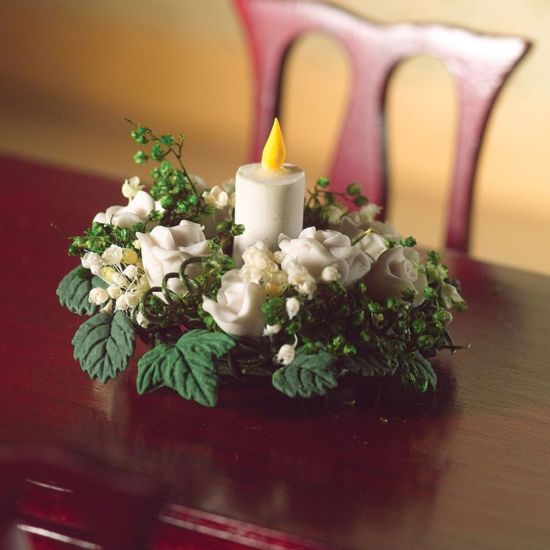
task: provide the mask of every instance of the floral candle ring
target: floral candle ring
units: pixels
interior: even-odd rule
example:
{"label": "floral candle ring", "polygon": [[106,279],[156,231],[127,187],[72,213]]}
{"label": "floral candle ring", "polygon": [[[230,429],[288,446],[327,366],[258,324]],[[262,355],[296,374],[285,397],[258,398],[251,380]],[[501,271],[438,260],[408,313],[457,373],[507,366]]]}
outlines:
{"label": "floral candle ring", "polygon": [[112,206],[97,215],[82,235],[72,238],[68,253],[80,258],[80,264],[64,277],[57,290],[60,302],[74,313],[90,316],[77,330],[72,341],[75,359],[90,377],[104,383],[126,370],[139,337],[152,347],[137,361],[136,386],[139,394],[165,387],[204,406],[215,406],[221,377],[270,376],[273,388],[290,397],[310,398],[327,394],[352,373],[356,379],[395,379],[422,392],[435,390],[437,378],[430,359],[443,350],[458,351],[448,329],[453,309],[465,309],[459,285],[434,251],[421,258],[413,237],[403,237],[393,226],[378,219],[381,209],[367,200],[358,184],[352,182],[343,194],[331,191],[329,181],[321,177],[304,198],[305,176],[301,169],[285,164],[286,150],[279,123],[275,121],[260,164],[241,166],[235,179],[210,187],[200,177],[189,174],[183,162],[183,136],[157,135],[149,128],[135,124],[130,137],[142,147],[133,158],[137,163],[154,162],[148,191],[137,177],[126,180],[121,187],[127,206]]}

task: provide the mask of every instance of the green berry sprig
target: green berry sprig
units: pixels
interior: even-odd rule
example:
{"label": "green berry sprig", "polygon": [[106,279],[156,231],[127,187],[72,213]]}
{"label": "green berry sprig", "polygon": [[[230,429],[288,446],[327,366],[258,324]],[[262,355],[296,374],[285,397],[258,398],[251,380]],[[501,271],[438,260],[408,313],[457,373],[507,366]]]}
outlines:
{"label": "green berry sprig", "polygon": [[153,181],[150,191],[151,196],[160,203],[161,209],[154,211],[151,215],[151,220],[167,226],[178,225],[182,219],[200,223],[204,216],[214,214],[214,209],[206,204],[202,198],[201,193],[193,179],[189,174],[183,162],[183,147],[185,138],[183,134],[174,135],[170,134],[156,135],[150,128],[137,124],[129,119],[125,119],[135,128],[130,132],[132,140],[145,147],[137,151],[133,158],[137,164],[144,164],[150,161],[158,163],[150,172]]}

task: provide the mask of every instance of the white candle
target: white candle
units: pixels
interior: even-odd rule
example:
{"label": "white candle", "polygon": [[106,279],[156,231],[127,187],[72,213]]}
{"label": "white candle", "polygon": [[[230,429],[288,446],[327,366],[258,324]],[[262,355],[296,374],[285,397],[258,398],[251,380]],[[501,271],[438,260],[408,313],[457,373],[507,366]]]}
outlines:
{"label": "white candle", "polygon": [[233,257],[237,265],[241,265],[244,250],[262,240],[273,250],[277,247],[279,236],[282,233],[292,238],[297,238],[303,227],[303,215],[305,184],[305,173],[300,167],[284,163],[286,152],[282,134],[276,118],[262,155],[262,162],[241,166],[237,171],[235,185],[236,198],[235,211],[235,223],[244,225],[244,233],[234,239]]}

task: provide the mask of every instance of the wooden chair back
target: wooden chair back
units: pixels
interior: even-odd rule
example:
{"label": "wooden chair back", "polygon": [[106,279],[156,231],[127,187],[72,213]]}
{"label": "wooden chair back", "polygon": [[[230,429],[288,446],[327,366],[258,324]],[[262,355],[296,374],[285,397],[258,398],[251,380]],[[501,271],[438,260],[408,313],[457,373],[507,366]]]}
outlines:
{"label": "wooden chair back", "polygon": [[385,207],[388,195],[387,169],[385,159],[385,99],[391,75],[401,61],[419,54],[430,54],[442,60],[457,82],[459,109],[458,129],[447,218],[446,246],[464,251],[468,250],[475,174],[487,121],[499,92],[507,78],[530,48],[530,43],[522,38],[480,34],[465,29],[435,24],[378,24],[329,4],[306,0],[234,0],[247,32],[252,55],[255,84],[254,128],[251,158],[257,161],[273,119],[280,111],[284,63],[292,46],[303,34],[319,31],[330,34],[344,47],[351,61],[352,73],[352,86],[347,110],[330,175],[333,186],[341,191],[351,182],[362,183],[370,200]]}

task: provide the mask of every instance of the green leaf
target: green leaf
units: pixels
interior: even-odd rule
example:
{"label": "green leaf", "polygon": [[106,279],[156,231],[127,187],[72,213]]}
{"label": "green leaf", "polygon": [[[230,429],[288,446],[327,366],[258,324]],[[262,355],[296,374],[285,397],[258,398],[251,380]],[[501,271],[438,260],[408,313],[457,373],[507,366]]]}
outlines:
{"label": "green leaf", "polygon": [[356,355],[343,358],[342,361],[342,366],[349,371],[365,377],[382,376],[390,376],[394,374],[396,369],[396,365],[392,365],[387,362],[372,355],[366,355],[364,356]]}
{"label": "green leaf", "polygon": [[415,353],[414,358],[406,360],[407,369],[403,375],[403,379],[404,383],[414,385],[419,391],[424,392],[429,389],[434,390],[436,389],[437,381],[437,376],[430,362],[419,353]]}
{"label": "green leaf", "polygon": [[316,185],[320,187],[325,188],[329,186],[330,184],[330,180],[324,177],[322,177],[317,180]]}
{"label": "green leaf", "polygon": [[232,349],[235,345],[235,340],[230,336],[224,333],[196,329],[186,332],[178,341],[177,346],[180,347],[188,359],[192,359],[196,355],[212,355],[220,357]]}
{"label": "green leaf", "polygon": [[162,143],[169,147],[173,145],[174,144],[174,140],[172,135],[168,134],[164,135],[163,135],[159,138]]}
{"label": "green leaf", "polygon": [[119,311],[112,315],[105,313],[99,313],[89,319],[81,325],[75,334],[72,341],[74,348],[74,358],[80,362],[81,367],[92,379],[96,378],[102,383],[117,376],[119,372],[126,369],[129,357],[133,354],[135,341],[135,332],[132,323],[124,313]]}
{"label": "green leaf", "polygon": [[92,279],[92,286],[93,288],[97,287],[107,289],[109,285],[109,284],[98,276],[94,276]]}
{"label": "green leaf", "polygon": [[181,354],[175,346],[167,344],[160,344],[147,352],[138,360],[137,390],[140,395],[159,386],[164,384],[164,373],[173,368],[175,363],[180,359]]}
{"label": "green leaf", "polygon": [[96,311],[97,306],[88,301],[89,292],[95,285],[95,278],[90,271],[80,266],[78,266],[63,277],[56,291],[61,305],[67,307],[71,312],[83,315],[85,314],[90,315]]}
{"label": "green leaf", "polygon": [[315,395],[325,395],[328,390],[336,387],[337,383],[336,377],[332,365],[334,359],[331,355],[323,351],[320,351],[314,354],[307,354],[303,347],[298,349],[294,360],[287,366],[281,368],[273,373],[272,382],[275,388],[290,397],[294,397],[298,395],[305,398],[309,398]]}
{"label": "green leaf", "polygon": [[346,191],[349,195],[355,196],[360,195],[362,190],[360,185],[357,183],[352,183],[347,186]]}
{"label": "green leaf", "polygon": [[201,330],[191,330],[182,335],[175,345],[163,344],[157,346],[145,354],[138,362],[137,390],[141,394],[161,384],[175,390],[184,398],[194,400],[205,406],[214,407],[217,401],[217,393],[218,377],[213,358],[222,356],[235,346],[235,340],[226,334]]}
{"label": "green leaf", "polygon": [[134,162],[137,164],[143,164],[147,162],[148,158],[147,154],[142,151],[138,151],[133,157]]}

